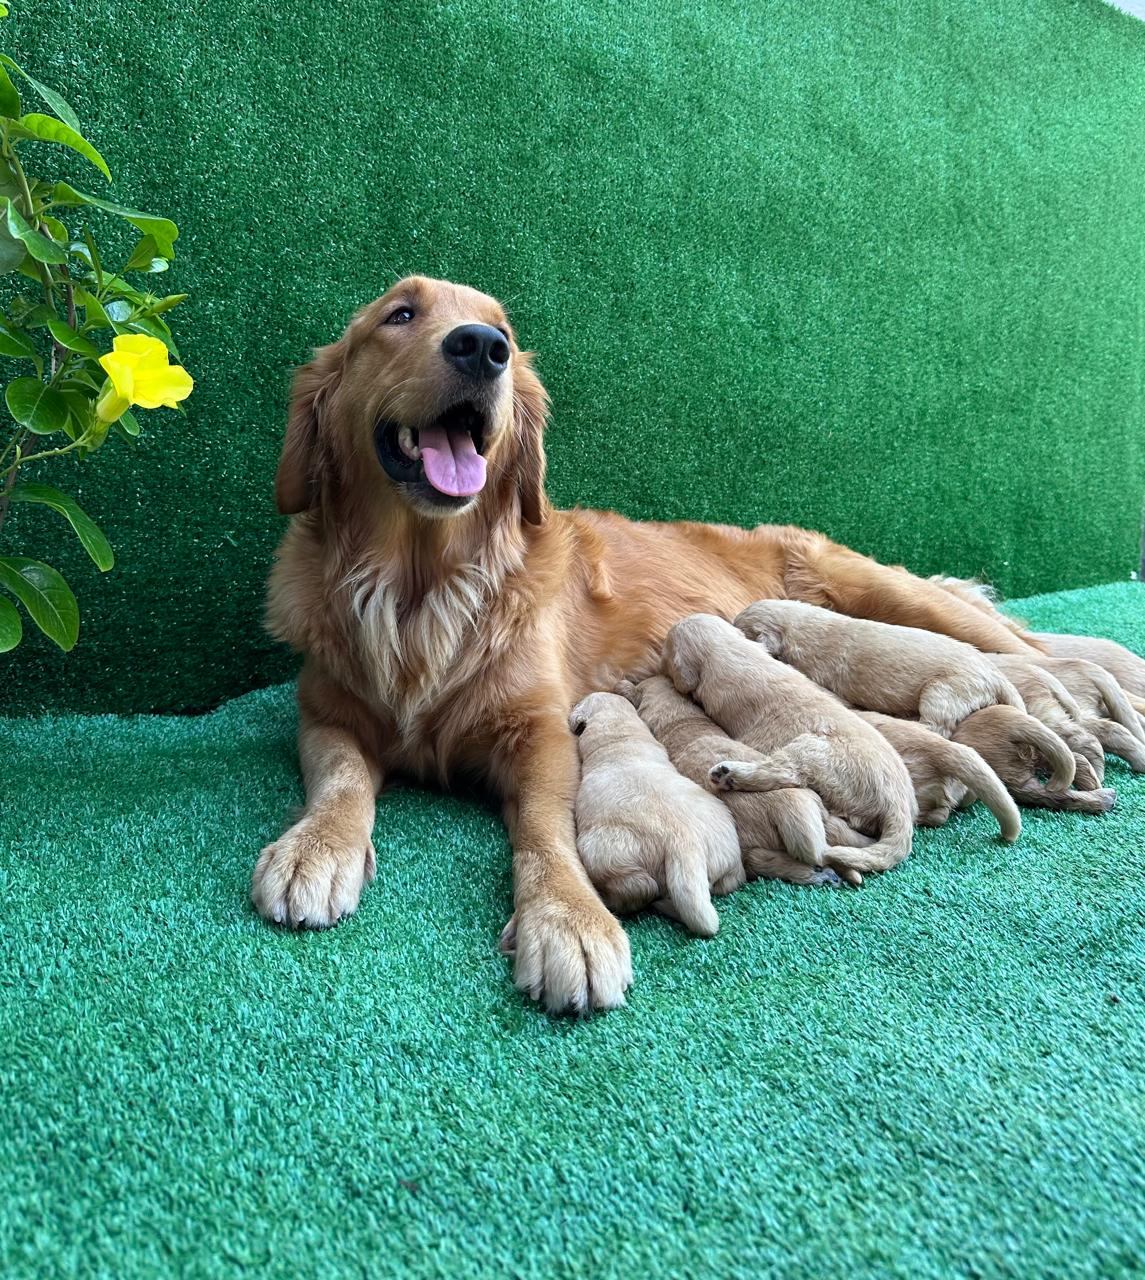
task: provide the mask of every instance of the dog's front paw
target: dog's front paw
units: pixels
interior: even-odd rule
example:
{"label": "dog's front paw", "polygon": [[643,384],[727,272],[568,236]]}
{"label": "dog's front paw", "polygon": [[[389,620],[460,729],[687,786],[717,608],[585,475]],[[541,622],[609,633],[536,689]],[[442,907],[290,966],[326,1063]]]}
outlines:
{"label": "dog's front paw", "polygon": [[374,879],[376,868],[375,849],[370,841],[363,846],[347,846],[324,832],[320,826],[305,818],[261,851],[252,877],[251,896],[257,911],[268,921],[296,928],[323,928],[331,926],[356,910],[363,887]]}
{"label": "dog's front paw", "polygon": [[624,993],[633,980],[628,938],[618,920],[599,902],[587,897],[581,900],[540,899],[521,903],[502,936],[502,949],[515,948],[514,984],[534,999],[543,1002],[550,1013],[578,1013],[620,1007],[624,1002]]}

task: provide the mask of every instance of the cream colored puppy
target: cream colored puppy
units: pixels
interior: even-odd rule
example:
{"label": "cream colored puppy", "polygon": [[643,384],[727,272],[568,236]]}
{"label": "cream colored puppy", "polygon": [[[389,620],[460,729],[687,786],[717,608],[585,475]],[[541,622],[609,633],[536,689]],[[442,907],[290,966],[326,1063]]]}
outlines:
{"label": "cream colored puppy", "polygon": [[854,618],[800,602],[765,600],[749,606],[735,620],[735,625],[751,640],[759,642],[768,652],[857,707],[894,716],[916,718],[925,726],[948,738],[960,721],[977,709],[1001,703],[1025,710],[1019,693],[985,656],[970,645],[929,631]]}
{"label": "cream colored puppy", "polygon": [[879,731],[901,756],[913,783],[918,804],[918,825],[933,827],[942,826],[967,797],[981,799],[998,821],[1002,838],[1012,844],[1022,832],[1020,815],[1002,780],[976,751],[933,732],[915,721],[896,718],[873,712],[857,712],[860,716]]}
{"label": "cream colored puppy", "polygon": [[[861,873],[846,863],[848,855],[829,846],[865,847],[873,842],[827,812],[818,794],[803,788],[788,788],[769,792],[726,792],[723,796],[735,822],[747,878],[776,878],[802,885],[838,884],[841,879],[856,885],[861,884]],[[766,757],[729,737],[689,698],[678,692],[666,676],[654,676],[638,683],[620,682],[615,691],[631,701],[678,771],[700,785],[708,786],[712,767],[730,758],[761,763]]]}
{"label": "cream colored puppy", "polygon": [[745,878],[734,820],[720,800],[678,773],[629,700],[603,691],[580,700],[569,716],[570,729],[579,736],[582,776],[575,806],[578,851],[588,874],[608,907],[617,912],[632,912],[649,905],[679,920],[695,933],[710,937],[718,931],[719,921],[709,893],[726,894],[743,885]]}
{"label": "cream colored puppy", "polygon": [[[954,733],[954,741],[977,751],[1005,783],[1013,796],[1022,804],[1069,811],[1103,813],[1113,806],[1117,794],[1111,789],[1068,789],[1068,783],[1058,785],[1071,774],[1076,762],[1068,745],[1039,719],[1006,706],[993,706],[974,713],[960,724]],[[1050,782],[1043,784],[1038,773],[1051,773]]]}
{"label": "cream colored puppy", "polygon": [[1039,663],[1016,657],[1011,663],[1010,654],[994,653],[989,658],[1021,694],[1027,711],[1066,742],[1077,762],[1077,777],[1067,782],[1058,777],[1050,783],[1051,790],[1060,791],[1076,782],[1079,787],[1100,786],[1105,775],[1105,750],[1070,691],[1055,676]]}
{"label": "cream colored puppy", "polygon": [[680,692],[690,694],[728,734],[765,755],[763,761],[726,760],[711,769],[712,784],[720,789],[765,791],[800,786],[816,791],[829,811],[845,818],[850,826],[876,836],[878,843],[848,852],[848,864],[860,870],[887,870],[909,855],[917,808],[911,780],[900,757],[878,732],[828,693],[792,667],[780,662],[729,624],[713,615],[695,614],[669,629],[662,655],[664,671]]}
{"label": "cream colored puppy", "polygon": [[1112,675],[1126,693],[1140,705],[1135,707],[1139,711],[1145,711],[1145,660],[1119,644],[1105,638],[1049,633],[1036,633],[1035,638],[1043,644],[1048,654],[1054,658],[1081,659],[1094,663]]}
{"label": "cream colored puppy", "polygon": [[1087,660],[1049,657],[1036,659],[1037,665],[1054,677],[1074,698],[1080,710],[1081,722],[1098,740],[1105,750],[1126,760],[1136,772],[1145,772],[1145,727],[1129,696],[1114,676],[1099,665]]}

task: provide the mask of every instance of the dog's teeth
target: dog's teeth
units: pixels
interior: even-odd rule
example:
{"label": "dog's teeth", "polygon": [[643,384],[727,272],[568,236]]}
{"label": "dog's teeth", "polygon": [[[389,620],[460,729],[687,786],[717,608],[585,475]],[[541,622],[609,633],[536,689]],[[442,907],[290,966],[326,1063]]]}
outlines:
{"label": "dog's teeth", "polygon": [[398,437],[399,446],[404,454],[414,460],[420,459],[420,448],[414,441],[412,430],[407,427],[403,427],[399,430]]}

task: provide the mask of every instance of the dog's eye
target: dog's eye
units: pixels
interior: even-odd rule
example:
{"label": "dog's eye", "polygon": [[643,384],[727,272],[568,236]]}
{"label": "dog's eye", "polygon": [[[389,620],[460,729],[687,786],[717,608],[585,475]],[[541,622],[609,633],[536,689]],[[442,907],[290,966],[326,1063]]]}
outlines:
{"label": "dog's eye", "polygon": [[412,321],[414,317],[414,313],[412,309],[408,307],[399,307],[389,314],[386,318],[383,323],[389,325],[400,325],[407,324]]}
{"label": "dog's eye", "polygon": [[587,721],[582,719],[577,721],[573,729],[574,734],[578,736],[582,735],[587,726]]}

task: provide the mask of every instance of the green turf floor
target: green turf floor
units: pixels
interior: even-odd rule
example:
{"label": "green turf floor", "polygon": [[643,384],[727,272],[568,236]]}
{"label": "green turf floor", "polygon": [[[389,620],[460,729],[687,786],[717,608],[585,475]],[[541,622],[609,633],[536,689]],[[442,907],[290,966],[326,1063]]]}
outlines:
{"label": "green turf floor", "polygon": [[[514,1275],[735,1276],[1129,1276],[1145,1269],[1145,882],[1141,871],[1145,784],[1111,763],[1119,804],[1103,819],[1030,812],[1018,846],[1001,846],[980,810],[920,838],[909,862],[856,892],[755,884],[724,904],[720,936],[704,943],[655,918],[631,924],[636,981],[626,1010],[585,1022],[552,1022],[515,995],[495,939],[509,911],[509,856],[499,821],[477,805],[401,789],[384,797],[378,825],[379,877],[356,917],[328,934],[288,935],[254,918],[245,895],[252,861],[297,798],[290,687],[252,693],[200,719],[63,718],[0,722],[0,950],[0,1273],[7,1277]],[[1145,588],[1126,583],[1018,603],[1036,624],[1111,635],[1145,652]]]}

